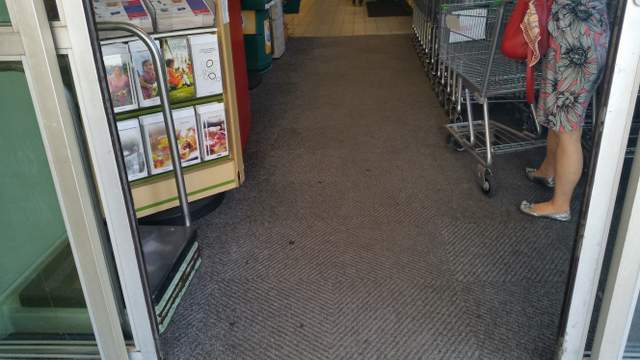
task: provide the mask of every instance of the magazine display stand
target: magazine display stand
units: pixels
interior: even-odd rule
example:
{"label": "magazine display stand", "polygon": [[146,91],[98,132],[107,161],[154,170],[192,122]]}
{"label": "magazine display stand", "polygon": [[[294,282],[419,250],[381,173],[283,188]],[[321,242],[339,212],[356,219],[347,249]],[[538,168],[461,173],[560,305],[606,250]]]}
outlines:
{"label": "magazine display stand", "polygon": [[[244,176],[235,92],[235,84],[228,26],[223,20],[224,15],[216,10],[218,28],[201,28],[149,34],[137,26],[119,22],[97,22],[99,34],[127,33],[132,35],[113,39],[100,39],[101,46],[135,41],[139,52],[141,43],[148,51],[157,75],[157,93],[160,105],[149,104],[138,109],[123,111],[115,115],[116,124],[140,121],[144,143],[149,142],[144,132],[145,119],[154,114],[163,120],[154,126],[166,130],[165,141],[170,149],[171,171],[154,175],[150,170],[148,175],[129,182],[133,205],[138,218],[177,206],[181,209],[184,220],[184,226],[138,226],[140,262],[144,264],[145,280],[149,293],[151,304],[155,311],[158,331],[162,332],[167,326],[176,307],[200,264],[200,251],[196,236],[196,229],[192,226],[189,201],[193,201],[235,188],[243,182]],[[159,46],[165,39],[181,37],[185,39],[204,35],[217,39],[216,47],[220,49],[220,63],[223,94],[209,95],[172,103],[167,78],[166,61]],[[184,161],[184,150],[176,136],[181,124],[176,125],[181,115],[193,118],[193,127],[201,127],[202,113],[196,122],[195,109],[208,109],[207,105],[214,105],[220,119],[227,122],[212,125],[213,143],[220,150],[221,144],[228,146],[223,156],[203,158],[198,155],[196,161]],[[127,179],[127,169],[123,168],[121,176]],[[221,136],[226,136],[225,141],[214,142]],[[201,139],[196,136],[194,142],[199,143]],[[146,163],[154,160],[149,158]]]}
{"label": "magazine display stand", "polygon": [[[125,31],[131,33],[141,41],[149,51],[159,79],[158,83],[160,100],[165,128],[169,142],[171,160],[178,197],[184,220],[184,226],[139,226],[140,239],[147,278],[146,280],[155,310],[160,331],[164,330],[179,299],[188,281],[180,281],[180,278],[191,279],[199,260],[199,256],[197,252],[196,229],[192,226],[186,188],[181,163],[173,115],[169,100],[169,93],[166,80],[166,69],[160,52],[154,40],[140,28],[127,23],[109,22],[97,23],[98,31]],[[191,264],[191,271],[184,271],[186,261],[187,267]]]}
{"label": "magazine display stand", "polygon": [[[227,141],[229,149],[228,155],[214,159],[205,160],[193,165],[185,166],[183,170],[184,182],[189,201],[193,202],[238,187],[244,180],[244,171],[235,90],[235,82],[229,28],[229,24],[224,22],[225,16],[219,2],[215,3],[216,28],[196,28],[149,34],[155,43],[162,43],[164,39],[183,37],[193,39],[204,34],[216,38],[219,51],[223,94],[199,96],[185,100],[173,102],[170,106],[172,110],[214,103],[224,103],[227,125]],[[149,171],[149,176],[137,179],[130,183],[136,214],[140,218],[179,206],[179,200],[176,196],[172,173],[153,174]],[[161,105],[141,104],[139,109],[123,111],[116,114],[116,120],[121,121],[134,119],[161,111]],[[100,39],[101,46],[119,43],[136,41],[138,37],[127,36],[125,37]],[[104,33],[113,34],[112,30]]]}

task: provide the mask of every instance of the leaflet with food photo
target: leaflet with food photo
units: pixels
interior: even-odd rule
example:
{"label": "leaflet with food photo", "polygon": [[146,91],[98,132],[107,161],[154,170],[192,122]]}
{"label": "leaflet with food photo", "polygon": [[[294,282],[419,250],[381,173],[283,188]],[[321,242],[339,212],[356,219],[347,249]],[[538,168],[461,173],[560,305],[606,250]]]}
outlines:
{"label": "leaflet with food photo", "polygon": [[140,121],[143,129],[143,133],[146,146],[146,152],[151,174],[160,174],[172,170],[171,154],[169,140],[166,131],[163,115],[160,112],[155,114],[147,115],[140,117]]}
{"label": "leaflet with food photo", "polygon": [[215,159],[229,155],[229,150],[227,134],[227,127],[224,103],[212,103],[210,104],[200,105],[196,106],[196,111],[198,115],[199,128],[201,137],[202,156],[204,160],[210,160]]}
{"label": "leaflet with food photo", "polygon": [[192,165],[201,161],[199,142],[198,138],[195,111],[193,107],[189,107],[172,111],[173,115],[179,154],[182,166]]}

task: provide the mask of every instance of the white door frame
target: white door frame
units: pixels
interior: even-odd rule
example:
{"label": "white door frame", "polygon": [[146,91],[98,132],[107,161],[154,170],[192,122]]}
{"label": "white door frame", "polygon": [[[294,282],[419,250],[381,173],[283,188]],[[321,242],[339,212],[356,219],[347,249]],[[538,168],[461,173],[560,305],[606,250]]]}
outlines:
{"label": "white door frame", "polygon": [[6,0],[12,23],[10,27],[4,27],[0,33],[0,60],[19,59],[23,64],[55,188],[63,217],[99,351],[104,359],[124,359],[128,356],[107,263],[100,228],[101,216],[97,213],[92,192],[91,180],[87,175],[87,167],[81,153],[81,147],[75,127],[73,113],[67,101],[51,30],[42,0]]}
{"label": "white door frame", "polygon": [[[615,241],[611,264],[606,284],[602,306],[599,314],[591,357],[595,359],[621,359],[624,354],[640,288],[640,262],[638,258],[640,251],[640,197],[640,145],[636,149],[628,186],[626,192],[617,237]],[[640,19],[640,2],[636,1],[636,5],[629,4],[628,15],[630,24],[636,24],[635,34],[625,33],[627,41],[636,41],[636,46],[621,55],[629,64],[629,70],[626,74],[630,80],[623,85],[630,87],[631,94],[637,94],[640,80],[640,48],[637,36]],[[632,116],[638,100],[638,96],[632,96],[627,99],[620,99],[628,101],[628,116]],[[633,71],[633,64],[635,58],[635,77]]]}
{"label": "white door frame", "polygon": [[[591,357],[595,359],[621,359],[624,354],[640,288],[640,262],[638,258],[640,251],[640,201],[640,147],[637,147],[631,172],[629,184],[626,191],[622,213],[607,280],[603,300],[598,319]],[[635,78],[640,81],[640,71]]]}
{"label": "white door frame", "polygon": [[102,95],[98,71],[94,58],[94,52],[90,31],[91,22],[87,19],[88,13],[85,8],[86,0],[57,0],[62,22],[57,30],[56,43],[61,51],[69,55],[90,157],[93,163],[97,186],[110,237],[125,303],[129,322],[135,345],[135,351],[130,352],[130,356],[147,360],[159,359],[158,336],[154,310],[150,300],[137,234],[134,210],[126,200],[131,198],[126,177],[122,179],[119,174],[117,161],[111,134],[107,114],[110,109]]}
{"label": "white door frame", "polygon": [[[640,24],[640,8],[637,0],[627,0],[626,7],[610,87],[608,102],[601,112],[599,118],[603,122],[594,128],[601,129],[601,141],[597,154],[593,159],[596,163],[595,171],[590,180],[591,193],[584,207],[586,217],[578,232],[579,240],[574,260],[573,279],[568,295],[569,302],[565,310],[565,327],[561,335],[557,358],[561,360],[575,360],[583,358],[584,351],[597,290],[620,179],[630,129],[638,83],[637,76],[640,70],[640,42],[637,38]],[[632,103],[629,94],[634,94]]]}

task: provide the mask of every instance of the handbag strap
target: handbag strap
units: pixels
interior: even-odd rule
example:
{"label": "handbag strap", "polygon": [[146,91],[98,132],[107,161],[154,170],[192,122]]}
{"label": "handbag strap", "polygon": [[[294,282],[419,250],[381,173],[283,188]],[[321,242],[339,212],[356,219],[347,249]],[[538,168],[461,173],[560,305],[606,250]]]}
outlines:
{"label": "handbag strap", "polygon": [[[526,68],[526,92],[527,102],[530,104],[535,104],[535,66],[530,66],[529,61],[527,59]],[[528,52],[531,53],[531,49],[529,49]],[[527,57],[530,58],[530,56]]]}

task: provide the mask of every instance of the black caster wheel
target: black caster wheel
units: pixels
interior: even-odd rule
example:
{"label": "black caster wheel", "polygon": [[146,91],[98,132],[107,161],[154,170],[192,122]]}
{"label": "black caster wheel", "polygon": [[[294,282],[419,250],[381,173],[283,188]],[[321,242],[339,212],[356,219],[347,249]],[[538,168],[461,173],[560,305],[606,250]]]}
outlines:
{"label": "black caster wheel", "polygon": [[446,114],[451,122],[452,122],[457,118],[458,114],[457,108],[456,105],[456,100],[450,97],[448,103],[448,105],[446,109]]}
{"label": "black caster wheel", "polygon": [[443,89],[443,101],[442,106],[445,113],[446,114],[448,115],[449,111],[450,103],[450,95],[445,86]]}
{"label": "black caster wheel", "polygon": [[465,119],[462,112],[457,112],[455,108],[453,108],[450,113],[449,119],[449,123],[461,123],[465,122]]}
{"label": "black caster wheel", "polygon": [[440,83],[438,83],[438,99],[440,106],[444,108],[446,100],[446,87],[445,87]]}
{"label": "black caster wheel", "polygon": [[495,176],[491,170],[479,164],[478,169],[478,180],[480,187],[482,191],[487,197],[491,198],[495,196],[496,192],[496,180]]}
{"label": "black caster wheel", "polygon": [[461,144],[453,135],[449,134],[448,133],[446,140],[448,146],[452,151],[459,152],[463,152],[465,149],[464,145]]}

